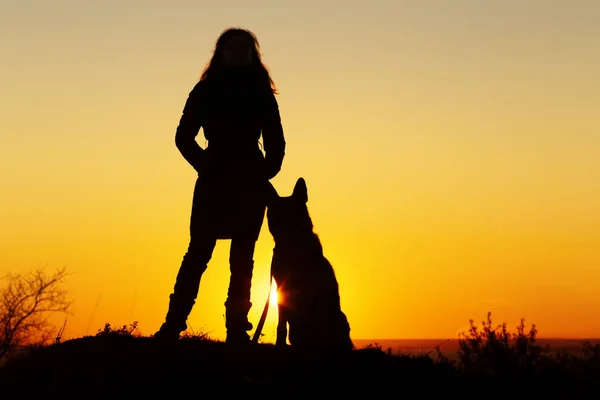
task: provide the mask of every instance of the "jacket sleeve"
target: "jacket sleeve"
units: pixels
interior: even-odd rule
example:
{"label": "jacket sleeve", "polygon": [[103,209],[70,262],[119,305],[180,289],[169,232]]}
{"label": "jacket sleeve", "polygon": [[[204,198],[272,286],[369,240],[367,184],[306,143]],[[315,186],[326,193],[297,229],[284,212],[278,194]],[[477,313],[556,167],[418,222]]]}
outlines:
{"label": "jacket sleeve", "polygon": [[198,134],[200,129],[203,124],[203,114],[204,110],[202,104],[203,95],[205,91],[203,81],[199,81],[194,87],[189,94],[183,110],[175,136],[175,142],[176,146],[184,158],[197,172],[201,172],[204,155],[204,150],[198,144],[195,139]]}
{"label": "jacket sleeve", "polygon": [[263,143],[265,154],[265,160],[268,166],[275,171],[280,171],[285,153],[286,144],[278,105],[277,101],[273,93],[269,92],[267,96],[265,115],[262,129]]}

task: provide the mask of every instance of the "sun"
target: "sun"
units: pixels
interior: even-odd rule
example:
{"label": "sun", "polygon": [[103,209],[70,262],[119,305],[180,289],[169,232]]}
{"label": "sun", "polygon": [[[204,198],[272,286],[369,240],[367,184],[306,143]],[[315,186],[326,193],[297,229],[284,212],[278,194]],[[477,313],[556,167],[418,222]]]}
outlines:
{"label": "sun", "polygon": [[277,307],[278,302],[278,298],[277,287],[274,281],[273,283],[269,297],[270,305],[272,307]]}

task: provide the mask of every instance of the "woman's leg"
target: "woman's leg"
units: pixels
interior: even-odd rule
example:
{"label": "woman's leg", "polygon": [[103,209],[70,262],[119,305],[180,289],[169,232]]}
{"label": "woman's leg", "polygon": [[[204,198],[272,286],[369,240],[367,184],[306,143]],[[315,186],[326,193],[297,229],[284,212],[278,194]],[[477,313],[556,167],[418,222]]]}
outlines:
{"label": "woman's leg", "polygon": [[253,237],[235,237],[231,240],[230,257],[230,281],[225,305],[226,309],[227,342],[249,342],[250,338],[246,331],[252,330],[253,326],[248,320],[248,313],[252,305],[250,301],[251,295],[251,283],[254,263],[253,259],[256,241]]}
{"label": "woman's leg", "polygon": [[186,321],[195,303],[196,298],[198,294],[201,277],[205,270],[206,270],[216,244],[216,239],[208,237],[191,238],[187,252],[184,256],[179,270],[176,279],[173,292],[170,296],[169,306],[165,321],[161,327],[159,332],[159,336],[178,338],[180,333],[186,330],[187,326]]}
{"label": "woman's leg", "polygon": [[216,244],[216,237],[211,232],[205,218],[206,198],[206,186],[202,180],[198,179],[195,186],[190,225],[190,240],[187,252],[184,256],[176,278],[173,292],[170,296],[170,302],[165,322],[155,336],[177,339],[180,333],[187,328],[186,320],[194,305],[199,290],[199,286],[202,275],[207,268]]}

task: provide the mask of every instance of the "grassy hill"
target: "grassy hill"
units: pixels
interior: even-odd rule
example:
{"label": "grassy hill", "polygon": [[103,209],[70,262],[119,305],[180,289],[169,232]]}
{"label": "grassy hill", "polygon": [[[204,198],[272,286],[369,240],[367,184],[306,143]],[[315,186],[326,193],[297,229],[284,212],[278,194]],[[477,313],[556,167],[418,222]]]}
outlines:
{"label": "grassy hill", "polygon": [[599,357],[576,358],[569,361],[554,359],[532,365],[510,363],[506,360],[500,361],[502,351],[488,355],[488,360],[478,360],[479,365],[458,364],[442,359],[436,360],[426,356],[408,356],[388,354],[375,346],[354,351],[349,354],[329,356],[296,352],[292,348],[278,349],[271,345],[262,344],[241,348],[203,338],[184,338],[172,345],[161,345],[152,338],[112,332],[72,340],[35,349],[0,369],[0,387],[6,399],[129,398],[227,397],[240,394],[247,398],[304,398],[330,394],[346,397],[426,397],[444,395],[479,395],[481,389],[489,397],[508,395],[513,398],[533,394],[547,397],[582,398],[588,393],[597,394],[600,388]]}
{"label": "grassy hill", "polygon": [[161,345],[152,338],[121,335],[101,336],[79,338],[37,349],[1,369],[0,386],[17,392],[26,387],[29,398],[47,398],[52,395],[62,398],[68,394],[88,398],[101,392],[111,395],[133,394],[135,398],[142,393],[151,394],[158,391],[170,390],[169,399],[176,394],[209,392],[221,395],[241,389],[261,397],[273,395],[273,388],[291,389],[296,395],[311,388],[351,387],[389,385],[398,380],[416,379],[420,376],[443,379],[453,374],[451,365],[436,364],[428,357],[415,358],[395,356],[391,357],[376,349],[357,350],[345,356],[327,357],[295,352],[291,349],[275,349],[273,345],[261,344],[242,348],[230,346],[222,342],[189,338],[170,346]]}
{"label": "grassy hill", "polygon": [[548,347],[537,343],[535,325],[526,333],[522,322],[515,334],[508,333],[504,324],[494,328],[489,314],[480,331],[472,323],[470,332],[460,340],[456,358],[445,357],[439,349],[437,355],[402,355],[386,352],[375,344],[343,354],[320,354],[288,348],[282,349],[266,344],[237,347],[202,336],[185,336],[176,343],[165,345],[150,337],[134,334],[136,325],[114,329],[108,324],[95,335],[34,348],[10,361],[0,368],[0,399],[15,399],[176,398],[243,396],[247,398],[316,398],[324,396],[382,398],[396,397],[421,398],[444,396],[473,396],[523,398],[596,398],[600,390],[600,343],[584,342],[578,355],[565,352],[551,353]]}

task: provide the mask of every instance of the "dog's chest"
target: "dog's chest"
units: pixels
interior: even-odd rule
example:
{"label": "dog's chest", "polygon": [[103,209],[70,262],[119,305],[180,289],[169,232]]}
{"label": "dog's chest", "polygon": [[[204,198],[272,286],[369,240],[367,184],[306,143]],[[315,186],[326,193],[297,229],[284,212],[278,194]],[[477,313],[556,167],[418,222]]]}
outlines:
{"label": "dog's chest", "polygon": [[273,276],[279,287],[290,295],[294,292],[311,293],[315,291],[319,291],[319,287],[330,280],[328,279],[330,265],[322,254],[309,253],[291,254],[279,254],[275,253],[272,266]]}

